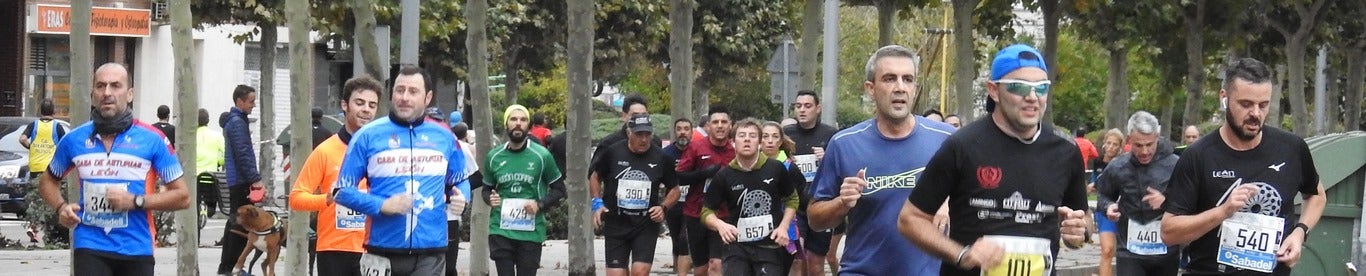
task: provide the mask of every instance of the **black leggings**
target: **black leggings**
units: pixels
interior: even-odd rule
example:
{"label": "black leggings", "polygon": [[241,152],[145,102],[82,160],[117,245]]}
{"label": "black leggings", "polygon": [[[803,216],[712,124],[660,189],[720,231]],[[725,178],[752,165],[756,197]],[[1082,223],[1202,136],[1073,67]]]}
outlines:
{"label": "black leggings", "polygon": [[[245,233],[245,229],[235,223],[236,217],[236,212],[239,207],[250,204],[248,197],[251,184],[240,184],[229,187],[230,196],[229,201],[231,207],[228,219],[222,237],[222,252],[220,258],[220,263],[218,267],[217,274],[228,274],[234,267],[238,258],[245,247],[247,243],[246,238],[231,232],[231,230],[236,229]],[[252,264],[244,264],[244,269],[249,268]]]}
{"label": "black leggings", "polygon": [[151,256],[139,257],[130,257],[118,256],[114,254],[94,251],[86,249],[75,249],[73,264],[74,274],[85,276],[89,275],[98,276],[104,276],[127,275],[133,276],[154,275],[154,269],[155,261]]}
{"label": "black leggings", "polygon": [[494,261],[497,269],[497,275],[502,276],[515,276],[520,275],[527,276],[536,275],[540,264],[542,249],[542,244],[533,242],[514,240],[498,235],[489,235],[490,258]]}
{"label": "black leggings", "polygon": [[1147,259],[1137,258],[1129,258],[1121,257],[1117,258],[1117,264],[1115,267],[1115,275],[1177,275],[1179,263],[1176,252],[1160,258]]}
{"label": "black leggings", "polygon": [[318,262],[317,271],[318,275],[361,276],[359,264],[362,253],[337,251],[322,251],[317,253]]}
{"label": "black leggings", "polygon": [[450,276],[457,276],[457,262],[459,249],[459,245],[461,240],[460,221],[456,220],[447,220],[448,232],[448,241],[447,250],[445,254],[445,264],[446,266],[445,275]]}

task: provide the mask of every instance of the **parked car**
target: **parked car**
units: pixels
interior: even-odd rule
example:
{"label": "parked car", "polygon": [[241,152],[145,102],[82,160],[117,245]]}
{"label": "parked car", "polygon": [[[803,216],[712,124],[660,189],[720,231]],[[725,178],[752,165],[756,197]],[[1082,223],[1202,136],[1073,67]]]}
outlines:
{"label": "parked car", "polygon": [[[27,203],[25,196],[28,191],[36,187],[36,183],[31,183],[29,177],[28,157],[29,151],[19,143],[21,132],[30,124],[39,119],[36,117],[0,117],[0,212],[17,214],[21,218],[26,215]],[[70,124],[61,120],[56,120],[63,129],[69,131]]]}

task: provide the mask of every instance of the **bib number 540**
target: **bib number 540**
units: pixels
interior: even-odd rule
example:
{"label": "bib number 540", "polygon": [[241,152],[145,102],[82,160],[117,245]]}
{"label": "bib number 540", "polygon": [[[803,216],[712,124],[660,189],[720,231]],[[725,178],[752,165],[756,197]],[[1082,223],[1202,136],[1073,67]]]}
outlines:
{"label": "bib number 540", "polygon": [[1239,229],[1237,235],[1238,239],[1235,245],[1238,247],[1253,249],[1260,251],[1267,251],[1272,238],[1270,233],[1249,230],[1247,229]]}

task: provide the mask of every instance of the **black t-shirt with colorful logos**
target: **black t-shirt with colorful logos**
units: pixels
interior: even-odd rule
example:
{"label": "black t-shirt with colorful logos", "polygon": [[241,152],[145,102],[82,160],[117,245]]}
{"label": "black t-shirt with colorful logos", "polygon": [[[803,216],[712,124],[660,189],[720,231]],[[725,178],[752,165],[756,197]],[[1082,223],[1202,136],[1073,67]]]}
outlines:
{"label": "black t-shirt with colorful logos", "polygon": [[[1055,135],[1053,126],[1043,125],[1032,142],[1026,143],[1003,132],[987,118],[961,128],[946,140],[926,166],[909,201],[921,210],[932,214],[938,211],[945,199],[949,199],[950,227],[950,238],[961,244],[968,245],[985,236],[1010,236],[1014,240],[1029,240],[1019,243],[1044,257],[1032,254],[1034,269],[1051,271],[1059,249],[1060,221],[1057,208],[1065,206],[1075,210],[1084,210],[1087,206],[1086,177],[1079,149],[1067,138]],[[979,269],[967,271],[958,269],[951,260],[945,260],[941,267],[941,275],[980,275]]]}
{"label": "black t-shirt with colorful logos", "polygon": [[[675,159],[667,156],[658,146],[651,146],[645,153],[635,153],[630,151],[627,140],[622,140],[600,150],[601,154],[591,166],[591,170],[597,174],[601,183],[601,193],[604,207],[608,211],[601,216],[604,221],[603,234],[609,236],[631,236],[642,230],[657,230],[659,224],[649,219],[648,209],[653,206],[661,206],[662,192],[672,188],[676,185],[675,170]],[[664,189],[660,190],[660,184],[664,185]]]}
{"label": "black t-shirt with colorful logos", "polygon": [[[1195,215],[1220,205],[1225,195],[1236,183],[1257,185],[1260,191],[1249,200],[1248,206],[1239,212],[1282,218],[1284,223],[1279,234],[1274,239],[1281,240],[1290,233],[1298,218],[1294,211],[1295,194],[1316,195],[1319,182],[1319,177],[1307,144],[1302,138],[1276,128],[1265,128],[1262,132],[1262,141],[1255,148],[1245,151],[1234,150],[1224,143],[1218,131],[1201,138],[1185,150],[1176,165],[1170,185],[1164,194],[1166,198],[1163,207],[1167,212],[1176,215]],[[1219,263],[1216,254],[1219,250],[1221,225],[1201,236],[1184,249],[1184,253],[1191,258],[1187,270],[1193,273],[1242,273],[1237,268]],[[1282,263],[1275,265],[1275,274],[1288,273],[1290,268]]]}

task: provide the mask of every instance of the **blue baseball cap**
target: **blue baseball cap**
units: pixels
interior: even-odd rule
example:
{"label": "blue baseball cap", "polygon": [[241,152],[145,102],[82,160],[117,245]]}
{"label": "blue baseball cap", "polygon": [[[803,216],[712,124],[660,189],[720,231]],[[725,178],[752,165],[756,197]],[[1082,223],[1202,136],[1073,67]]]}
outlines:
{"label": "blue baseball cap", "polygon": [[449,115],[448,123],[453,126],[454,125],[461,122],[462,120],[462,115],[461,111],[457,110],[456,111],[452,111]]}
{"label": "blue baseball cap", "polygon": [[[1043,56],[1038,50],[1031,46],[1023,44],[1014,44],[1000,50],[993,59],[991,70],[991,81],[999,80],[1009,73],[1021,68],[1032,67],[1039,68],[1048,73],[1048,69]],[[986,112],[993,112],[996,102],[987,96],[986,103]]]}

